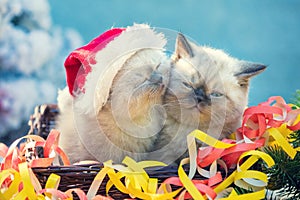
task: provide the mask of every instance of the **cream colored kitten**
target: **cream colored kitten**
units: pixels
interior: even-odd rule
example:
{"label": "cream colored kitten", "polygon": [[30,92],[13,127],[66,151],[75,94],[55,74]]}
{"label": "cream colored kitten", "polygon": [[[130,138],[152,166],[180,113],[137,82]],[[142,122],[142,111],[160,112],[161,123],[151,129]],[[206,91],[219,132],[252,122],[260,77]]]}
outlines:
{"label": "cream colored kitten", "polygon": [[168,117],[165,127],[161,133],[156,145],[157,151],[152,158],[162,160],[170,163],[177,159],[187,150],[186,137],[192,130],[199,129],[218,139],[226,137],[240,126],[242,114],[248,102],[248,88],[250,78],[262,72],[267,66],[239,60],[231,57],[220,50],[213,49],[208,47],[202,47],[190,42],[180,33],[177,38],[175,54],[173,56],[173,66],[171,70],[169,86],[166,93],[164,102]]}
{"label": "cream colored kitten", "polygon": [[69,157],[72,163],[83,160],[96,160],[103,162],[111,159],[115,162],[120,163],[126,154],[137,160],[144,159],[147,154],[152,148],[155,140],[164,125],[165,117],[162,107],[162,100],[168,80],[169,74],[169,64],[161,50],[151,48],[149,49],[138,50],[127,59],[113,80],[108,99],[104,106],[96,108],[94,116],[89,114],[77,112],[81,108],[76,108],[76,102],[74,103],[71,96],[68,93],[67,89],[61,92],[59,101],[61,110],[61,113],[58,120],[59,124],[58,129],[62,132],[60,144]]}

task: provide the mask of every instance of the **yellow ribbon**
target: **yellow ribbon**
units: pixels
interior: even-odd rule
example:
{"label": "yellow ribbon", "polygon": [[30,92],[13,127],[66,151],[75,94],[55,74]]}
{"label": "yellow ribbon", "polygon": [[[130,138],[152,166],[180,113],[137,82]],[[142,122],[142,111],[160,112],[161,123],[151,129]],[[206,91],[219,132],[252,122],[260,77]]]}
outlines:
{"label": "yellow ribbon", "polygon": [[289,144],[287,140],[284,136],[284,135],[288,135],[290,132],[286,127],[286,130],[283,129],[281,132],[279,130],[281,129],[275,128],[270,128],[266,131],[269,132],[270,136],[272,136],[275,140],[277,145],[281,146],[284,151],[285,151],[293,160],[297,153],[297,149],[295,149]]}
{"label": "yellow ribbon", "polygon": [[[50,175],[47,180],[45,187],[46,189],[49,188],[57,189],[59,185],[61,177],[60,179],[60,176],[59,176],[55,174],[50,174]],[[50,198],[52,197],[52,195],[48,193],[45,193],[46,196]]]}
{"label": "yellow ribbon", "polygon": [[204,200],[204,198],[200,192],[198,190],[191,180],[186,174],[182,166],[185,164],[186,164],[190,161],[188,160],[190,159],[186,158],[181,161],[179,166],[178,169],[178,175],[183,185],[193,198],[194,199],[200,200]]}
{"label": "yellow ribbon", "polygon": [[205,143],[213,147],[218,148],[224,149],[229,148],[235,146],[235,144],[233,144],[225,143],[216,139],[212,137],[200,130],[194,130],[194,131],[190,133],[187,137],[188,150],[189,152],[190,161],[189,178],[192,179],[192,178],[195,174],[197,169],[197,165],[196,161],[197,153],[196,143],[195,139],[197,139],[204,143]]}
{"label": "yellow ribbon", "polygon": [[[255,150],[251,150],[242,154],[239,159],[239,163],[241,159],[242,159],[247,156],[251,156],[240,166],[238,164],[237,170],[233,172],[233,173],[214,189],[215,193],[219,193],[222,191],[234,182],[239,179],[243,179],[251,177],[251,173],[256,178],[264,182],[267,182],[266,175],[263,173],[258,171],[254,172],[254,170],[248,171],[247,173],[247,171],[251,166],[257,162],[259,158],[263,160],[268,166],[269,167],[273,166],[275,164],[273,159],[267,154],[263,152]],[[260,197],[262,194],[264,189],[260,189],[262,190],[252,193],[253,197],[253,199],[261,199]],[[259,188],[248,184],[246,189],[252,188],[256,189]],[[245,172],[242,175],[241,172]],[[246,194],[249,195],[251,194]]]}
{"label": "yellow ribbon", "polygon": [[[215,193],[219,193],[233,183],[246,189],[252,188],[257,191],[249,194],[239,195],[239,199],[250,197],[255,197],[259,199],[261,196],[264,197],[264,188],[267,184],[267,175],[259,171],[252,170],[248,170],[259,158],[263,159],[269,167],[275,164],[273,160],[268,154],[260,151],[252,150],[242,154],[239,159],[239,163],[245,156],[250,156],[240,167],[239,164],[236,171],[235,171],[227,178],[214,189]],[[236,145],[222,142],[214,138],[199,130],[195,130],[190,134],[188,136],[188,144],[191,162],[190,165],[190,171],[192,168],[192,176],[188,177],[183,170],[182,165],[188,163],[190,160],[182,160],[178,169],[179,178],[188,192],[191,194],[194,199],[204,199],[204,198],[194,185],[190,179],[194,174],[197,166],[196,159],[194,158],[197,152],[195,138],[213,147],[226,149]],[[231,199],[229,197],[225,199]],[[191,176],[191,170],[190,173]]]}
{"label": "yellow ribbon", "polygon": [[88,199],[92,199],[96,194],[98,190],[98,189],[102,183],[107,173],[110,168],[106,167],[104,167],[95,177],[88,191],[87,196]]}
{"label": "yellow ribbon", "polygon": [[12,176],[12,183],[11,183],[9,188],[0,192],[0,199],[11,199],[14,194],[18,193],[19,185],[21,181],[21,178],[19,174],[16,170],[12,169],[9,169],[1,171],[0,176],[0,185],[2,185],[6,179]]}
{"label": "yellow ribbon", "polygon": [[[122,163],[125,165],[113,165],[111,160],[104,163],[104,166],[96,176],[93,181],[87,194],[87,197],[90,198],[94,197],[103,180],[106,175],[110,178],[106,185],[106,192],[108,193],[110,189],[113,185],[121,192],[125,194],[129,194],[132,198],[149,199],[161,200],[174,198],[182,189],[181,188],[174,191],[166,191],[165,189],[163,194],[158,194],[158,178],[150,178],[144,168],[151,167],[159,167],[166,166],[164,163],[156,161],[145,161],[137,162],[132,159],[128,157],[125,157]],[[123,183],[121,180],[123,177],[125,180]]]}
{"label": "yellow ribbon", "polygon": [[18,166],[20,174],[23,184],[23,189],[14,197],[17,199],[24,199],[22,198],[26,197],[30,200],[35,200],[37,197],[36,193],[32,184],[31,181],[27,164],[26,162],[22,162],[24,163],[20,163]]}
{"label": "yellow ribbon", "polygon": [[191,136],[211,146],[217,148],[224,149],[229,148],[235,146],[235,144],[233,144],[225,143],[210,136],[202,131],[198,130],[195,130],[189,134]]}
{"label": "yellow ribbon", "polygon": [[[0,184],[2,187],[0,194],[0,199],[19,199],[40,200],[44,200],[47,198],[39,192],[43,189],[42,188],[39,181],[33,172],[31,168],[28,168],[28,163],[24,162],[18,165],[19,172],[13,169],[4,170],[0,172]],[[45,188],[48,189],[52,189],[56,190],[58,194],[63,192],[57,190],[59,184],[60,176],[52,174],[48,177]],[[9,178],[11,182],[8,188],[3,187],[3,185],[8,178]],[[45,192],[48,199],[52,199],[52,194]],[[20,190],[20,184],[22,184],[22,188]]]}
{"label": "yellow ribbon", "polygon": [[[103,167],[94,179],[87,194],[88,199],[94,198],[106,175],[110,178],[106,185],[107,194],[113,185],[121,192],[129,195],[133,198],[162,200],[174,198],[182,189],[183,191],[178,198],[183,199],[187,191],[195,199],[203,200],[207,198],[197,188],[191,180],[195,174],[197,169],[196,157],[197,159],[196,139],[215,148],[224,149],[235,146],[236,144],[225,143],[214,138],[199,130],[195,130],[187,136],[190,157],[182,160],[178,168],[178,175],[183,187],[173,191],[168,184],[161,184],[159,188],[158,178],[151,178],[144,169],[148,167],[159,167],[166,166],[164,163],[155,161],[145,161],[137,162],[127,156],[120,165],[113,164],[112,161],[105,162]],[[85,195],[82,190],[77,189],[69,190],[64,193],[57,190],[60,180],[60,176],[52,174],[48,177],[45,188],[45,196],[39,192],[42,188],[38,180],[25,161],[24,163],[19,163],[18,168],[19,172],[13,169],[6,169],[0,172],[0,185],[2,186],[0,194],[0,199],[27,199],[31,200],[35,199],[42,200],[55,197],[57,195],[67,195],[63,198],[72,199],[72,190],[85,197]],[[246,189],[252,188],[253,192],[246,194],[238,195],[233,189],[228,197],[222,198],[223,200],[246,199],[260,199],[265,197],[265,188],[267,184],[267,175],[259,171],[248,169],[260,159],[261,159],[270,167],[274,165],[273,159],[266,153],[256,150],[252,150],[242,154],[239,159],[237,165],[237,169],[222,182],[214,188],[214,193],[219,194],[233,184]],[[288,135],[292,132],[287,127],[286,123],[277,128],[268,128],[264,136],[268,139],[270,135],[275,140],[271,143],[276,143],[293,159],[300,148],[294,149],[287,140]],[[190,170],[188,175],[184,172],[183,165],[190,163]],[[9,187],[5,188],[5,181],[10,179],[10,183]],[[293,125],[300,121],[300,114],[295,119]],[[248,157],[240,166],[239,163],[246,157]],[[41,139],[32,137],[38,141],[44,141]],[[214,174],[216,170],[209,170]],[[203,171],[208,175],[209,171]],[[19,188],[22,183],[23,189]],[[12,148],[7,150],[11,152]],[[17,144],[16,141],[13,146]]]}

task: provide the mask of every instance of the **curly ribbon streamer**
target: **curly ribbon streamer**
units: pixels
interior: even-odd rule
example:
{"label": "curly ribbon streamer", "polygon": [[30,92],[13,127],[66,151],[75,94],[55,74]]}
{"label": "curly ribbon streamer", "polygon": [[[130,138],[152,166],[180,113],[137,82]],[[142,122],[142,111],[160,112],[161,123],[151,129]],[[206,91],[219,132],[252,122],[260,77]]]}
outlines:
{"label": "curly ribbon streamer", "polygon": [[[88,199],[86,195],[82,190],[78,188],[73,188],[75,189],[70,189],[65,192],[65,194],[66,194],[70,197],[72,197],[69,199],[73,199],[73,195],[72,192],[76,193],[80,200],[88,200]],[[100,195],[99,195],[98,197],[104,197]],[[107,199],[109,198],[104,198]]]}
{"label": "curly ribbon streamer", "polygon": [[21,151],[23,149],[18,149],[17,147],[20,142],[24,139],[26,139],[30,138],[36,141],[42,142],[46,141],[44,139],[38,136],[32,135],[27,135],[25,136],[20,138],[16,140],[11,144],[9,148],[6,147],[5,149],[6,153],[7,154],[3,155],[3,159],[1,162],[0,168],[1,170],[13,168],[14,169],[18,169],[18,164],[23,161],[25,161],[25,159]]}
{"label": "curly ribbon streamer", "polygon": [[[189,134],[187,138],[189,150],[190,158],[190,165],[189,178],[193,177],[197,168],[197,163],[200,168],[208,166],[218,159],[224,157],[228,164],[231,165],[237,161],[239,156],[244,152],[249,150],[253,150],[258,148],[264,145],[264,139],[261,139],[254,142],[250,141],[249,143],[241,143],[237,144],[233,141],[225,138],[222,142],[214,138],[199,130],[196,130]],[[197,157],[196,148],[196,139],[200,140],[200,141],[209,145],[209,147],[201,148],[200,149]],[[213,176],[216,173],[212,173]]]}
{"label": "curly ribbon streamer", "polygon": [[[54,189],[58,189],[58,187],[60,180],[60,176],[59,176],[55,174],[51,174],[48,178],[45,186],[45,189],[54,188]],[[46,192],[46,197],[47,195],[50,199],[52,195],[51,194],[47,194]]]}
{"label": "curly ribbon streamer", "polygon": [[[18,149],[18,144],[25,139],[29,139],[33,143],[33,147],[42,147],[45,153],[45,158],[37,158],[33,160],[28,163],[30,167],[46,167],[50,165],[54,161],[55,155],[59,155],[65,165],[70,165],[69,159],[65,153],[61,149],[58,145],[59,132],[56,130],[51,130],[46,140],[39,136],[33,135],[27,135],[20,138],[15,141],[11,144],[9,148],[5,147],[3,149],[1,152],[7,152],[1,156],[4,158],[1,162],[0,169],[2,170],[11,168],[18,169],[18,164],[27,160],[24,155],[26,150],[26,145],[23,146],[23,148]],[[32,147],[30,144],[28,148]]]}
{"label": "curly ribbon streamer", "polygon": [[197,161],[196,156],[197,158],[197,151],[195,138],[207,144],[216,148],[222,149],[227,148],[234,146],[234,144],[225,143],[214,138],[199,130],[195,130],[187,136],[188,149],[190,158],[190,166],[189,177],[190,179],[195,175],[197,167]]}
{"label": "curly ribbon streamer", "polygon": [[70,165],[70,162],[67,156],[58,145],[59,136],[60,134],[57,130],[53,129],[52,129],[48,136],[46,141],[45,142],[43,148],[44,146],[44,157],[49,157],[51,156],[51,152],[56,152],[61,158],[65,166],[66,165]]}
{"label": "curly ribbon streamer", "polygon": [[[237,137],[239,138],[238,134],[242,134],[243,140],[239,141],[224,139],[220,141],[198,130],[192,132],[187,139],[190,157],[182,160],[178,168],[178,177],[171,177],[167,179],[159,186],[158,179],[149,177],[144,168],[149,167],[160,167],[165,166],[162,162],[149,161],[136,162],[127,156],[120,165],[112,164],[112,160],[105,162],[104,166],[96,176],[87,194],[77,188],[63,192],[58,190],[60,176],[53,174],[49,176],[44,189],[43,189],[30,167],[37,166],[49,166],[53,161],[55,154],[59,154],[66,165],[70,164],[67,157],[58,146],[59,131],[52,130],[47,139],[32,135],[22,137],[14,142],[9,148],[0,143],[0,156],[4,158],[1,162],[0,181],[0,199],[35,199],[42,200],[52,198],[73,199],[73,191],[82,200],[112,199],[96,194],[105,176],[109,177],[106,187],[107,195],[113,185],[120,191],[131,196],[131,198],[150,199],[171,199],[177,196],[179,200],[192,198],[197,199],[214,199],[232,184],[247,189],[251,188],[253,192],[246,194],[238,195],[233,189],[224,200],[243,199],[264,199],[267,182],[267,175],[259,171],[248,169],[261,158],[269,167],[274,165],[272,158],[267,154],[256,149],[268,144],[269,137],[274,138],[269,145],[274,143],[280,145],[290,157],[294,158],[299,148],[294,149],[287,140],[290,133],[300,128],[300,109],[292,110],[293,105],[287,105],[281,97],[271,97],[268,101],[247,109],[244,114],[243,126],[238,130]],[[38,146],[43,147],[45,158],[39,158],[32,160],[28,165],[25,161],[24,152],[29,148],[34,148]],[[225,168],[236,165],[236,170],[223,180],[221,173],[216,170],[218,164]],[[200,148],[197,155],[196,139],[209,145],[208,147]],[[192,180],[197,170],[203,176],[208,179],[202,180]],[[16,148],[22,139],[29,139],[33,142]],[[184,164],[190,164],[189,176],[186,174],[183,168]],[[175,185],[181,187],[173,192],[170,185]],[[210,166],[208,171],[203,168]]]}
{"label": "curly ribbon streamer", "polygon": [[[59,155],[65,165],[70,165],[69,161],[66,155],[58,146],[59,131],[53,130],[49,134],[47,140],[45,140],[39,136],[33,135],[27,135],[18,139],[11,144],[9,148],[2,144],[0,146],[1,150],[0,152],[3,159],[1,162],[1,169],[0,173],[1,177],[0,186],[1,190],[0,195],[0,199],[9,199],[13,198],[20,199],[45,199],[44,193],[48,198],[55,197],[65,199],[69,199],[69,196],[57,189],[60,181],[60,177],[56,175],[52,174],[48,178],[45,189],[42,189],[39,181],[30,167],[38,166],[41,167],[46,167],[52,164],[55,155]],[[45,158],[36,158],[28,163],[26,162],[25,153],[27,151],[32,151],[34,154],[34,147],[43,147],[45,154]],[[18,147],[19,143],[23,141],[24,139],[31,140],[25,145],[21,143],[19,149]]]}
{"label": "curly ribbon streamer", "polygon": [[[259,159],[257,158],[262,158],[269,166],[273,166],[274,162],[270,156],[262,152],[253,150],[264,145],[264,139],[261,139],[254,142],[251,141],[251,143],[235,143],[231,140],[225,139],[226,142],[223,142],[209,136],[205,133],[199,130],[195,130],[188,136],[188,140],[189,152],[194,156],[196,149],[196,145],[195,138],[211,146],[200,149],[198,156],[198,171],[204,170],[200,166],[204,167],[216,162],[220,158],[233,153],[238,153],[239,157],[234,163],[238,163],[246,156],[252,156],[240,167],[238,164],[237,168],[238,170],[234,172],[226,179],[220,184],[216,187],[214,192],[209,197],[213,200],[216,194],[227,188],[230,184],[234,183],[239,186],[247,189],[251,186],[260,192],[265,187],[267,183],[267,175],[261,172],[253,170],[247,170]],[[180,179],[188,192],[195,199],[203,199],[202,195],[192,183],[192,181],[186,176],[184,171],[181,165],[188,163],[188,160],[183,160],[180,165],[178,172]],[[262,192],[250,194],[256,196],[262,194]],[[208,172],[206,173],[212,173],[206,176],[209,177],[215,173]],[[190,165],[194,165],[191,162]],[[189,167],[193,169],[193,166]]]}
{"label": "curly ribbon streamer", "polygon": [[188,163],[189,159],[183,159],[180,163],[180,165],[178,169],[178,173],[180,180],[184,185],[187,190],[191,195],[194,199],[204,200],[203,196],[201,194],[196,187],[189,178],[184,171],[183,167],[182,166],[187,163]]}
{"label": "curly ribbon streamer", "polygon": [[8,148],[5,144],[1,143],[0,144],[0,157],[3,157],[1,158],[5,157],[6,153],[7,155],[8,149]]}
{"label": "curly ribbon streamer", "polygon": [[282,132],[279,131],[279,129],[271,128],[266,131],[276,140],[276,144],[277,144],[282,147],[282,148],[293,160],[296,155],[297,153],[297,150],[292,147],[288,142],[286,138],[283,136]]}
{"label": "curly ribbon streamer", "polygon": [[[243,117],[242,127],[238,129],[238,133],[245,137],[252,139],[263,137],[265,133],[269,133],[274,139],[278,145],[282,147],[285,152],[293,159],[299,149],[295,149],[289,144],[287,140],[287,136],[292,132],[300,129],[300,109],[298,108],[294,110],[292,109],[293,105],[292,104],[288,105],[282,97],[277,96],[273,97],[269,97],[268,101],[262,103],[257,106],[251,107],[245,110]],[[275,100],[275,102],[272,106],[272,104]]]}
{"label": "curly ribbon streamer", "polygon": [[[244,157],[249,156],[250,156],[240,167],[239,164],[236,171],[235,171],[220,184],[214,189],[216,193],[219,193],[230,185],[237,180],[238,180],[236,177],[237,173],[243,171],[247,171],[251,166],[257,162],[260,157],[269,167],[270,167],[274,165],[275,164],[273,159],[267,154],[263,152],[255,150],[251,150],[253,151],[246,152],[242,154],[239,160],[240,162]],[[246,177],[240,176],[240,178],[248,178]],[[265,180],[264,177],[261,177],[262,180]],[[245,189],[249,189],[249,186],[248,188]]]}
{"label": "curly ribbon streamer", "polygon": [[[19,183],[21,182],[21,178],[18,172],[14,169],[8,169],[0,172],[0,182],[1,188],[4,188],[4,190],[2,189],[0,193],[0,199],[11,199],[13,195],[18,193],[18,191]],[[6,180],[11,179],[9,178],[13,177],[13,180],[11,180],[10,185],[9,183],[8,185]]]}
{"label": "curly ribbon streamer", "polygon": [[[104,163],[104,166],[96,176],[88,191],[87,196],[90,200],[96,193],[102,182],[105,176],[108,175],[109,179],[106,185],[106,192],[108,193],[110,189],[113,185],[120,191],[125,194],[129,194],[132,198],[149,199],[155,199],[159,200],[168,199],[175,197],[181,190],[181,188],[170,192],[166,191],[162,194],[157,194],[158,188],[158,179],[149,177],[144,168],[151,167],[161,167],[166,166],[164,163],[156,161],[146,161],[136,162],[132,159],[128,157],[125,157],[122,163],[127,166],[119,165],[113,165],[111,160]],[[125,178],[123,183],[120,179]],[[114,171],[117,170],[118,172]]]}
{"label": "curly ribbon streamer", "polygon": [[87,196],[88,199],[92,199],[96,194],[98,190],[98,189],[102,183],[107,173],[110,168],[106,167],[104,167],[95,177],[88,191]]}
{"label": "curly ribbon streamer", "polygon": [[23,185],[23,189],[17,194],[15,198],[18,199],[22,199],[22,197],[26,196],[27,198],[31,200],[35,200],[36,198],[36,193],[35,193],[33,185],[31,183],[31,179],[29,173],[28,166],[27,168],[27,163],[20,163],[19,166],[19,170]]}
{"label": "curly ribbon streamer", "polygon": [[[50,174],[48,178],[44,190],[41,186],[36,177],[32,171],[28,166],[26,162],[24,162],[19,164],[19,172],[14,169],[7,169],[0,172],[0,184],[1,186],[0,199],[22,199],[37,200],[56,199],[60,199],[69,200],[73,199],[72,192],[75,192],[81,200],[86,200],[88,199],[85,194],[82,190],[77,188],[75,189],[70,189],[65,192],[59,191],[58,187],[60,180],[60,176],[54,174]],[[2,186],[7,178],[11,180],[9,184],[5,187]],[[101,195],[96,195],[99,197]]]}
{"label": "curly ribbon streamer", "polygon": [[209,198],[214,199],[217,195],[213,190],[213,189],[206,184],[202,184],[204,183],[202,182],[195,184],[186,174],[182,166],[185,164],[186,164],[190,161],[189,160],[188,158],[181,160],[179,167],[178,168],[178,175],[180,180],[182,184],[186,189],[194,200],[195,199],[203,200],[205,199],[202,195],[201,193],[206,194]]}

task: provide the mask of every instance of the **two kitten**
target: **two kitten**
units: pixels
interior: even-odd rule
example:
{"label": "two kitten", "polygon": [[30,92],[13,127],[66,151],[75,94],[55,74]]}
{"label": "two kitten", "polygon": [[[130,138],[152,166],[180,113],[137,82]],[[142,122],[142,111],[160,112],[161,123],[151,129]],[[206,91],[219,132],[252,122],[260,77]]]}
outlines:
{"label": "two kitten", "polygon": [[[95,110],[96,121],[83,113],[79,115],[69,110],[74,110],[71,105],[72,98],[65,93],[60,95],[59,102],[61,113],[58,120],[58,128],[61,132],[61,146],[68,154],[72,162],[89,159],[95,159],[101,162],[111,159],[116,162],[121,162],[124,156],[128,155],[137,160],[150,159],[161,160],[169,164],[176,160],[185,153],[187,148],[186,137],[192,130],[199,129],[217,138],[224,138],[234,131],[240,124],[243,111],[247,105],[249,80],[255,75],[259,74],[265,69],[264,65],[251,63],[238,60],[229,56],[220,50],[198,46],[188,40],[180,33],[177,38],[175,52],[171,59],[167,58],[161,49],[144,49],[136,51],[126,60],[114,78],[106,104],[101,109]],[[71,118],[74,122],[65,122]],[[83,130],[87,134],[82,134]]]}

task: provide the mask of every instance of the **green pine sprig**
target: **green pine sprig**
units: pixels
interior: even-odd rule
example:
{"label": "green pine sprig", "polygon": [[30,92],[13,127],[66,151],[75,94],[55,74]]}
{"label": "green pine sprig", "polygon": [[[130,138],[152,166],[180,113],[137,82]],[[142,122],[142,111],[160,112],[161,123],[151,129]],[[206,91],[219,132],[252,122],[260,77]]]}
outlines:
{"label": "green pine sprig", "polygon": [[300,147],[300,130],[298,130],[290,134],[289,139],[290,142],[294,148]]}
{"label": "green pine sprig", "polygon": [[264,151],[272,157],[276,164],[270,168],[263,166],[262,171],[268,175],[268,184],[267,188],[271,190],[278,190],[277,193],[281,196],[288,197],[288,199],[300,199],[300,155],[298,152],[294,159],[290,158],[281,147],[277,146],[271,147],[273,146],[269,146],[265,148],[264,147]]}
{"label": "green pine sprig", "polygon": [[253,189],[249,188],[250,189],[246,189],[236,186],[236,184],[233,188],[236,192],[238,195],[250,193],[254,192],[253,191]]}
{"label": "green pine sprig", "polygon": [[296,91],[292,98],[291,102],[295,105],[299,107],[300,107],[300,90],[296,90]]}

